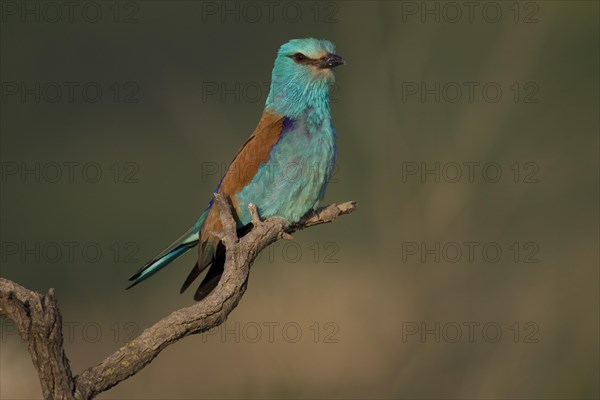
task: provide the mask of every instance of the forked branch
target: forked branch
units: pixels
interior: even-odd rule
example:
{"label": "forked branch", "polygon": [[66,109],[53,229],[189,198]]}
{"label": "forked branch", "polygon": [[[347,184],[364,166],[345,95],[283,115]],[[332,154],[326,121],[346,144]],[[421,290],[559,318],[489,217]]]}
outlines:
{"label": "forked branch", "polygon": [[250,233],[238,239],[229,201],[226,197],[216,193],[216,201],[220,211],[223,230],[219,235],[227,249],[224,272],[218,286],[201,302],[175,311],[145,330],[136,338],[126,344],[103,361],[85,370],[77,376],[73,377],[63,346],[61,314],[52,288],[46,296],[27,289],[7,279],[0,278],[0,315],[13,320],[22,338],[26,342],[41,383],[44,399],[91,399],[138,372],[153,360],[164,348],[188,335],[205,332],[223,323],[239,302],[245,291],[251,266],[261,250],[279,239],[291,239],[292,232],[312,226],[331,222],[341,215],[353,212],[358,207],[355,202],[328,205],[308,214],[298,223],[290,224],[279,218],[270,218],[261,222],[255,207],[250,207],[254,227]]}

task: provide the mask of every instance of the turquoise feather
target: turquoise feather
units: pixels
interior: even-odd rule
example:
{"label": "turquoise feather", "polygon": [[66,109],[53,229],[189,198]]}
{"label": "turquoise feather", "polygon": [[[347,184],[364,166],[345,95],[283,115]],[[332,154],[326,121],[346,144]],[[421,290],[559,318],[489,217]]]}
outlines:
{"label": "turquoise feather", "polygon": [[326,70],[321,77],[315,77],[314,71],[309,68],[302,68],[290,57],[299,52],[314,59],[323,53],[335,54],[335,46],[327,40],[310,39],[294,39],[283,45],[278,52],[273,71],[270,91],[266,103],[266,109],[275,113],[286,117],[280,139],[272,149],[268,163],[261,166],[253,180],[236,195],[241,213],[240,219],[242,224],[250,224],[251,218],[248,209],[249,202],[255,204],[262,218],[277,216],[291,222],[297,221],[307,212],[317,207],[319,202],[323,197],[334,167],[336,154],[335,133],[331,118],[329,89],[334,82],[334,74]]}
{"label": "turquoise feather", "polygon": [[195,224],[168,247],[143,266],[133,275],[129,279],[132,283],[125,289],[128,289],[148,278],[197,245],[199,241],[199,234],[201,227],[204,222],[209,211],[208,207],[199,218]]}
{"label": "turquoise feather", "polygon": [[239,218],[242,226],[251,222],[251,216],[248,210],[248,205],[253,202],[257,207],[259,215],[263,218],[278,216],[290,222],[296,222],[309,211],[317,207],[325,192],[325,188],[333,170],[335,159],[335,132],[329,118],[326,119],[316,126],[309,123],[306,118],[301,116],[296,119],[290,119],[286,118],[281,138],[273,148],[268,163],[261,166],[252,181],[244,187],[242,191],[236,194],[241,214]]}
{"label": "turquoise feather", "polygon": [[[323,197],[334,167],[336,156],[335,133],[331,118],[329,91],[334,81],[333,68],[346,62],[335,54],[335,46],[328,41],[309,38],[292,40],[280,47],[273,67],[270,91],[265,105],[266,113],[283,118],[283,124],[277,125],[281,129],[268,152],[268,162],[261,164],[253,177],[231,197],[237,200],[237,216],[239,232],[244,232],[252,221],[247,205],[254,202],[262,219],[276,215],[290,222],[296,222],[309,211],[317,207]],[[204,238],[198,262],[183,285],[182,292],[212,262],[211,269],[195,295],[195,300],[200,300],[212,290],[221,274],[225,256],[217,249],[218,241],[213,243],[207,239],[203,227],[210,218],[213,200],[205,211],[193,227],[130,278],[133,286],[154,274],[198,244],[200,237]]]}

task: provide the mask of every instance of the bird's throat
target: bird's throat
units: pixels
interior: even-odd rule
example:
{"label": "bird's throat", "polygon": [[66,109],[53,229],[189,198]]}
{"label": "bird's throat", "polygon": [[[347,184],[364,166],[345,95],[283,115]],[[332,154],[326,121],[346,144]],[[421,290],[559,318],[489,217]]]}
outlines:
{"label": "bird's throat", "polygon": [[306,84],[299,83],[293,80],[280,80],[274,77],[266,104],[266,108],[274,113],[295,119],[299,119],[307,121],[310,125],[317,126],[330,119],[330,94],[329,96],[330,82],[327,80],[313,80]]}

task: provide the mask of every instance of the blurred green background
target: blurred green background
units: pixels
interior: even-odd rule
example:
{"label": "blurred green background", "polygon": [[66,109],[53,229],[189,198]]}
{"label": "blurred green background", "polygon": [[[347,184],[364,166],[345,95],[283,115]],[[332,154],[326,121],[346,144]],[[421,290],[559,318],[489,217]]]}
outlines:
{"label": "blurred green background", "polygon": [[[191,225],[204,208],[220,178],[219,165],[226,165],[254,128],[262,111],[276,49],[290,38],[314,36],[332,40],[349,64],[338,69],[332,111],[338,134],[338,167],[325,202],[357,200],[361,210],[332,224],[297,233],[293,243],[280,243],[264,252],[253,268],[247,293],[221,331],[189,337],[168,348],[147,368],[99,397],[105,399],[282,398],[512,398],[563,399],[599,398],[598,142],[599,122],[599,4],[592,1],[474,2],[472,10],[462,3],[381,1],[256,3],[183,1],[83,2],[72,13],[61,3],[53,10],[44,2],[2,2],[1,47],[1,206],[2,276],[41,292],[55,287],[66,323],[66,349],[75,373],[103,359],[134,335],[173,310],[191,304],[191,293],[177,293],[195,258],[191,253],[133,291],[124,291],[128,276]],[[4,399],[40,398],[41,391],[27,351],[10,322],[2,321],[0,396]]]}

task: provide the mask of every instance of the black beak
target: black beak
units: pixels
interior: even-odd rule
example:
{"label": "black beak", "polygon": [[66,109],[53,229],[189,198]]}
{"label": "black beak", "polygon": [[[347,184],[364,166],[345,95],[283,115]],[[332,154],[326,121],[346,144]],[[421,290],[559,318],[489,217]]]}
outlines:
{"label": "black beak", "polygon": [[343,65],[347,62],[341,57],[335,54],[327,54],[327,55],[319,60],[318,61],[318,67],[322,69],[331,69],[341,65]]}

